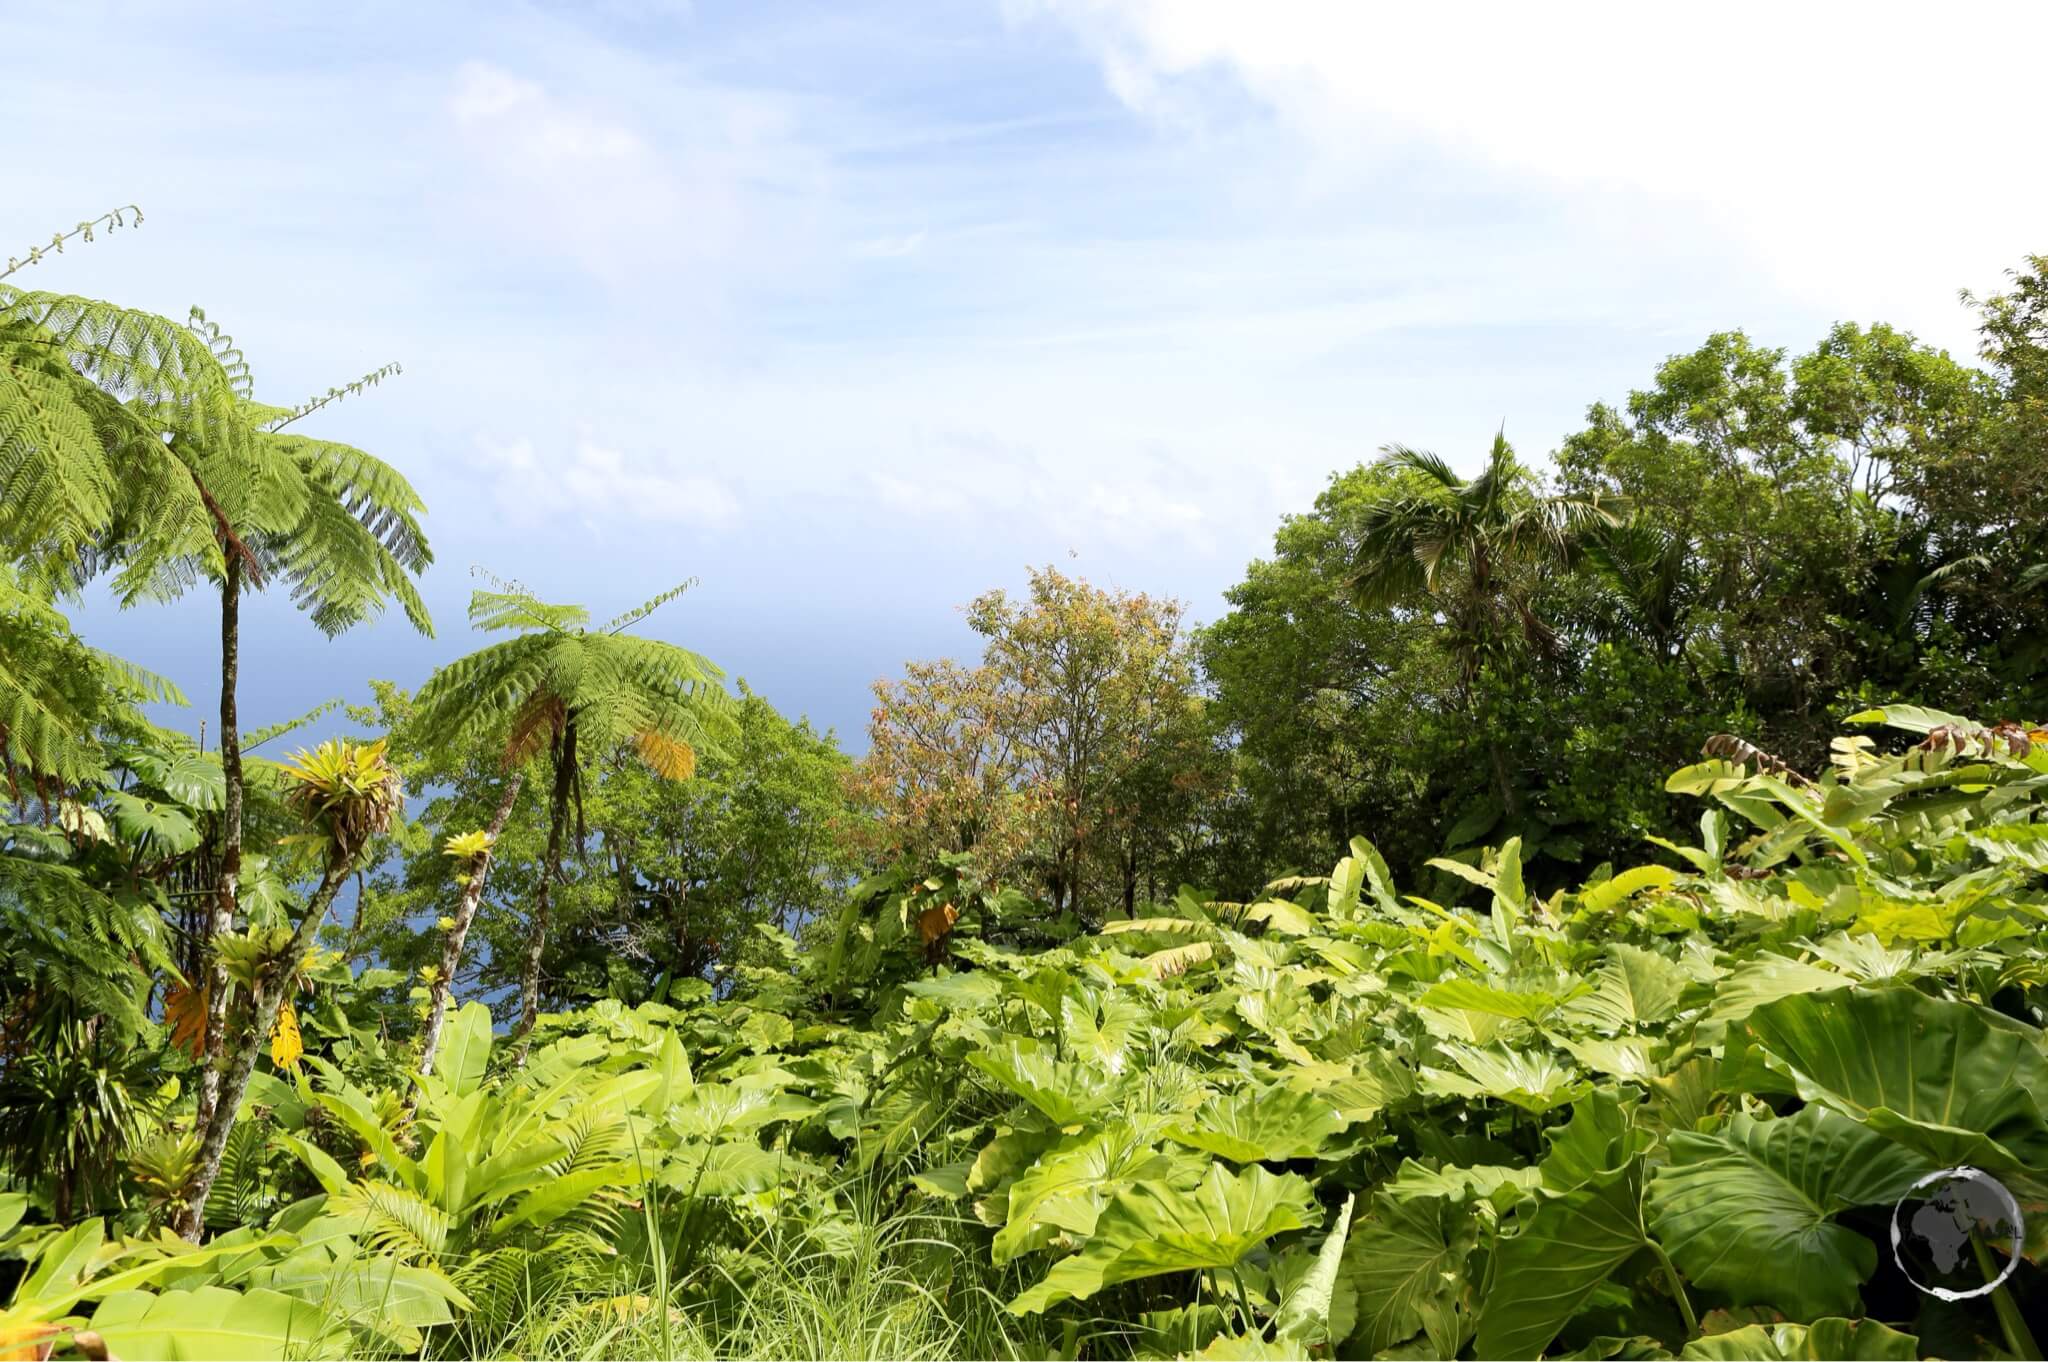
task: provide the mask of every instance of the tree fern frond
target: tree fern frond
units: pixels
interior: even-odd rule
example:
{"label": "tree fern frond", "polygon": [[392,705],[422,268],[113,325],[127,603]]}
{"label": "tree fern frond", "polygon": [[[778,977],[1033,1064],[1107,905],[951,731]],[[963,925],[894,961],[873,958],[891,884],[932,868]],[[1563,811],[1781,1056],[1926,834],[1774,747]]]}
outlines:
{"label": "tree fern frond", "polygon": [[608,622],[602,627],[601,632],[608,634],[617,634],[650,616],[664,605],[679,597],[697,584],[696,578],[690,578],[674,586]]}
{"label": "tree fern frond", "polygon": [[30,246],[22,257],[9,256],[5,270],[0,270],[0,280],[41,261],[48,254],[61,254],[67,241],[77,239],[88,244],[95,240],[95,230],[103,226],[111,230],[129,225],[128,218],[138,227],[145,219],[138,205],[129,204],[102,214],[95,218],[79,222],[71,230],[55,232],[47,244]]}
{"label": "tree fern frond", "polygon": [[186,326],[209,348],[235,395],[244,403],[252,402],[254,385],[252,372],[244,354],[218,324],[209,320],[203,310],[195,305],[190,310]]}
{"label": "tree fern frond", "polygon": [[262,425],[263,430],[273,433],[280,431],[286,426],[327,406],[376,386],[386,378],[402,374],[402,366],[396,362],[390,362],[338,388],[329,388],[326,393],[292,408],[273,408]]}

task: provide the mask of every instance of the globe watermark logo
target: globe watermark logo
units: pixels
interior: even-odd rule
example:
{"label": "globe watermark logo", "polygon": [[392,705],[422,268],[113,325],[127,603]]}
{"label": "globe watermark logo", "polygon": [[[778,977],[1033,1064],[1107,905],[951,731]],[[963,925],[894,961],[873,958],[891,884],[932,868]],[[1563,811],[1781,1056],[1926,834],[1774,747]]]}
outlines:
{"label": "globe watermark logo", "polygon": [[1945,1301],[1962,1301],[1990,1294],[2012,1274],[2021,1256],[2024,1224],[2019,1205],[2008,1189],[1981,1170],[1965,1166],[1939,1170],[1917,1180],[1895,1206],[1889,1235],[1895,1263],[1918,1290]]}

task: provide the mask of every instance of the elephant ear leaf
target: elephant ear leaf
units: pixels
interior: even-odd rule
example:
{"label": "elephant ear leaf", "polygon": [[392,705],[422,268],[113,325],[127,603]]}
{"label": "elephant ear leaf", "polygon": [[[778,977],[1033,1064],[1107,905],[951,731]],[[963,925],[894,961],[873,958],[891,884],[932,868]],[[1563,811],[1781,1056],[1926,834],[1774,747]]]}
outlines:
{"label": "elephant ear leaf", "polygon": [[1107,1106],[1116,1088],[1110,1076],[1090,1066],[1056,1060],[1049,1048],[1038,1041],[1012,1039],[1000,1048],[983,1049],[968,1056],[968,1062],[1060,1126],[1079,1124],[1090,1114]]}
{"label": "elephant ear leaf", "polygon": [[1877,1250],[1868,1238],[1830,1220],[1836,1213],[1856,1206],[1893,1203],[1930,1167],[1920,1156],[1821,1106],[1808,1106],[1789,1119],[1759,1121],[1739,1115],[1714,1134],[1679,1132],[1670,1137],[1671,1162],[1657,1170],[1650,1184],[1649,1205],[1659,1240],[1692,1282],[1726,1294],[1735,1305],[1768,1304],[1797,1319],[1847,1314],[1859,1309],[1859,1286],[1877,1266]]}
{"label": "elephant ear leaf", "polygon": [[1241,1089],[1232,1095],[1212,1097],[1183,1122],[1164,1131],[1174,1141],[1241,1163],[1315,1157],[1329,1137],[1341,1132],[1348,1123],[1327,1098],[1315,1093],[1276,1087],[1269,1089]]}
{"label": "elephant ear leaf", "polygon": [[1381,1194],[1353,1228],[1345,1254],[1338,1288],[1352,1300],[1353,1325],[1346,1338],[1353,1350],[1345,1355],[1377,1356],[1420,1334],[1427,1338],[1431,1356],[1454,1357],[1464,1344],[1467,1328],[1465,1264],[1478,1239],[1478,1227],[1469,1208],[1456,1199],[1432,1196],[1398,1199]]}
{"label": "elephant ear leaf", "polygon": [[1758,1009],[1745,1024],[1769,1067],[1790,1079],[1800,1098],[1832,1108],[1943,1166],[1970,1165],[2035,1179],[2048,1171],[2048,1067],[2038,1031],[1981,1007],[1932,998],[1908,988],[1838,990],[1785,997]]}
{"label": "elephant ear leaf", "polygon": [[1679,1358],[1701,1362],[1804,1362],[1837,1359],[1843,1362],[1911,1362],[1919,1357],[1919,1339],[1869,1319],[1825,1318],[1810,1324],[1751,1325],[1687,1342]]}
{"label": "elephant ear leaf", "polygon": [[1276,1341],[1291,1343],[1302,1349],[1332,1342],[1336,1330],[1333,1318],[1338,1274],[1346,1245],[1356,1194],[1346,1199],[1311,1268],[1285,1298],[1275,1319]]}
{"label": "elephant ear leaf", "polygon": [[1587,1186],[1542,1204],[1518,1233],[1503,1240],[1497,1252],[1496,1284],[1485,1300],[1476,1345],[1478,1356],[1537,1359],[1570,1317],[1612,1273],[1645,1245],[1632,1177],[1604,1187]]}
{"label": "elephant ear leaf", "polygon": [[1150,1182],[1120,1191],[1098,1218],[1095,1232],[1082,1251],[1056,1263],[1044,1281],[1019,1296],[1008,1308],[1018,1316],[1041,1311],[1066,1299],[1084,1299],[1112,1284],[1169,1273],[1232,1267],[1272,1236],[1305,1226],[1320,1215],[1308,1183],[1293,1175],[1276,1175],[1259,1166],[1236,1175],[1213,1163],[1201,1183],[1189,1191]]}
{"label": "elephant ear leaf", "polygon": [[1632,1031],[1640,1026],[1665,1021],[1675,1014],[1688,978],[1677,965],[1654,952],[1618,942],[1609,948],[1609,958],[1595,975],[1593,991],[1568,1005],[1565,1018],[1608,1034]]}

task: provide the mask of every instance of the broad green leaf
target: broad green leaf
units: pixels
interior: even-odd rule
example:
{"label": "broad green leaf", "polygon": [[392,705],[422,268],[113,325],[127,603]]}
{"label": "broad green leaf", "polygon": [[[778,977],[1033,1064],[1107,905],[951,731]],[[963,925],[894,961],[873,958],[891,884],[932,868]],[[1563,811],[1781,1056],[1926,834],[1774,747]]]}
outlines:
{"label": "broad green leaf", "polygon": [[197,828],[190,818],[175,806],[122,791],[109,791],[104,796],[108,816],[116,832],[125,842],[146,844],[155,852],[165,855],[181,855],[198,847],[201,839]]}
{"label": "broad green leaf", "polygon": [[1590,1184],[1539,1205],[1514,1235],[1504,1237],[1497,1248],[1492,1287],[1483,1304],[1475,1346],[1478,1356],[1505,1359],[1538,1359],[1565,1323],[1610,1275],[1647,1243],[1639,1215],[1636,1178],[1630,1174],[1602,1186]]}
{"label": "broad green leaf", "polygon": [[1675,1014],[1688,979],[1680,967],[1655,952],[1623,943],[1610,945],[1607,959],[1594,975],[1592,992],[1573,1000],[1566,1008],[1565,1020],[1573,1024],[1587,1026],[1610,1035],[1669,1020]]}
{"label": "broad green leaf", "polygon": [[1534,1020],[1545,1017],[1562,1005],[1569,995],[1537,989],[1508,989],[1460,975],[1432,985],[1418,1000],[1420,1006],[1471,1011],[1513,1019]]}
{"label": "broad green leaf", "polygon": [[1341,858],[1331,874],[1328,886],[1327,911],[1333,918],[1344,919],[1353,915],[1358,908],[1365,878],[1365,865],[1360,857],[1354,855]]}
{"label": "broad green leaf", "polygon": [[1689,1341],[1678,1356],[1690,1362],[1912,1362],[1919,1357],[1919,1340],[1871,1319],[1826,1318],[1810,1324],[1753,1325]]}
{"label": "broad green leaf", "polygon": [[452,1215],[461,1211],[465,1206],[470,1163],[465,1141],[446,1129],[436,1133],[421,1164],[425,1182],[424,1190],[427,1198]]}
{"label": "broad green leaf", "polygon": [[1165,1134],[1175,1141],[1240,1163],[1315,1157],[1329,1138],[1341,1132],[1348,1123],[1328,1098],[1317,1094],[1277,1086],[1265,1089],[1246,1088],[1211,1098],[1184,1120],[1167,1128]]}
{"label": "broad green leaf", "polygon": [[940,1165],[930,1166],[911,1177],[911,1183],[926,1195],[945,1200],[959,1200],[968,1194],[968,1176],[973,1164],[967,1160]]}
{"label": "broad green leaf", "polygon": [[476,1305],[451,1281],[435,1268],[404,1265],[389,1257],[359,1258],[337,1263],[318,1250],[296,1254],[256,1277],[259,1285],[316,1305],[330,1321],[383,1337],[410,1351],[418,1351],[422,1341],[421,1329],[455,1322],[455,1311],[471,1312]]}
{"label": "broad green leaf", "polygon": [[1095,1066],[1056,1060],[1050,1048],[1038,1041],[1011,1037],[1002,1046],[979,1050],[969,1055],[967,1061],[1060,1126],[1077,1124],[1112,1101],[1115,1091],[1114,1079]]}
{"label": "broad green leaf", "polygon": [[1404,1159],[1394,1176],[1378,1189],[1383,1196],[1399,1200],[1434,1197],[1457,1202],[1474,1198],[1512,1202],[1543,1187],[1543,1176],[1540,1168],[1503,1165],[1458,1166],[1450,1165],[1433,1169],[1413,1159]]}
{"label": "broad green leaf", "polygon": [[1645,1038],[1635,1037],[1616,1039],[1595,1038],[1585,1039],[1566,1036],[1557,1040],[1579,1062],[1593,1072],[1633,1081],[1648,1082],[1659,1075],[1659,1064],[1651,1057],[1655,1043]]}
{"label": "broad green leaf", "polygon": [[437,1075],[448,1085],[451,1096],[462,1097],[477,1090],[482,1084],[488,1065],[492,1043],[492,1021],[488,1007],[479,1002],[468,1002],[448,1022],[436,1062]]}
{"label": "broad green leaf", "polygon": [[328,1194],[338,1196],[346,1193],[350,1183],[349,1175],[331,1155],[302,1137],[277,1131],[270,1137],[295,1154]]}
{"label": "broad green leaf", "polygon": [[1452,1072],[1429,1067],[1422,1068],[1422,1089],[1439,1094],[1470,1098],[1495,1097],[1537,1114],[1573,1102],[1590,1086],[1544,1051],[1519,1050],[1500,1044],[1480,1047],[1451,1043],[1442,1047],[1461,1072]]}
{"label": "broad green leaf", "polygon": [[1773,1069],[1789,1076],[1801,1098],[1830,1107],[1943,1165],[1975,1165],[1995,1172],[2048,1173],[2048,1067],[2038,1031],[1983,1008],[1931,998],[1910,988],[1873,989],[1852,988],[1788,997],[1758,1009],[1745,1023]]}
{"label": "broad green leaf", "polygon": [[1833,970],[1767,953],[1743,964],[1717,986],[1713,1000],[1701,1022],[1705,1040],[1717,1043],[1726,1026],[1746,1018],[1759,1007],[1787,996],[1842,988],[1850,980]]}
{"label": "broad green leaf", "polygon": [[550,1179],[524,1195],[512,1209],[495,1220],[491,1227],[492,1233],[501,1234],[522,1224],[547,1225],[607,1189],[635,1185],[643,1179],[641,1169],[633,1162],[624,1160],[574,1171]]}
{"label": "broad green leaf", "polygon": [[1147,1183],[1119,1191],[1098,1218],[1095,1233],[1081,1251],[1055,1264],[1046,1279],[1014,1300],[1008,1308],[1017,1315],[1039,1312],[1065,1299],[1085,1299],[1111,1284],[1174,1272],[1232,1267],[1273,1235],[1304,1227],[1319,1215],[1308,1183],[1292,1175],[1275,1175],[1258,1166],[1236,1175],[1214,1164],[1202,1182],[1190,1191]]}
{"label": "broad green leaf", "polygon": [[1468,1288],[1462,1276],[1466,1259],[1477,1243],[1478,1229],[1468,1208],[1452,1200],[1430,1197],[1401,1201],[1381,1196],[1353,1227],[1340,1273],[1342,1284],[1355,1295],[1355,1321],[1346,1355],[1376,1356],[1419,1334],[1426,1334],[1435,1357],[1455,1357],[1465,1340],[1460,1300]]}
{"label": "broad green leaf", "polygon": [[344,1340],[318,1306],[265,1288],[240,1293],[216,1286],[202,1286],[191,1290],[154,1294],[138,1291],[120,1291],[102,1300],[91,1321],[113,1355],[176,1362],[185,1359],[262,1362],[283,1357],[336,1356]]}
{"label": "broad green leaf", "polygon": [[32,1269],[20,1283],[15,1293],[16,1299],[25,1303],[70,1292],[85,1279],[104,1241],[104,1223],[96,1217],[83,1221],[59,1234],[42,1248]]}
{"label": "broad green leaf", "polygon": [[1679,1132],[1668,1138],[1671,1161],[1652,1175],[1647,1200],[1657,1237],[1690,1281],[1725,1294],[1735,1305],[1770,1305],[1797,1319],[1844,1314],[1860,1309],[1859,1286],[1878,1265],[1877,1247],[1863,1235],[1833,1222],[1831,1217],[1851,1207],[1894,1203],[1931,1165],[1873,1131],[1820,1106],[1807,1106],[1790,1118],[1762,1122],[1737,1114],[1723,1130],[1710,1134]]}
{"label": "broad green leaf", "polygon": [[1575,1103],[1570,1121],[1545,1131],[1550,1148],[1539,1166],[1545,1186],[1556,1191],[1567,1191],[1589,1185],[1607,1185],[1633,1172],[1639,1157],[1654,1144],[1654,1136],[1636,1125],[1636,1096],[1599,1088]]}
{"label": "broad green leaf", "polygon": [[1524,884],[1522,861],[1522,839],[1518,836],[1508,839],[1499,850],[1492,910],[1510,925],[1520,921],[1526,915],[1528,908],[1528,896]]}
{"label": "broad green leaf", "polygon": [[1261,1335],[1247,1335],[1219,1333],[1193,1356],[1206,1362],[1304,1362],[1308,1355],[1301,1345],[1285,1340],[1267,1340]]}
{"label": "broad green leaf", "polygon": [[670,1110],[670,1125],[679,1135],[698,1140],[732,1139],[753,1134],[777,1122],[803,1119],[819,1110],[818,1102],[798,1094],[734,1082],[701,1082]]}
{"label": "broad green leaf", "polygon": [[1301,1348],[1324,1346],[1340,1340],[1332,1337],[1332,1315],[1336,1283],[1346,1245],[1355,1199],[1354,1194],[1346,1196],[1309,1272],[1298,1281],[1282,1303],[1274,1321],[1277,1342],[1291,1343]]}
{"label": "broad green leaf", "polygon": [[966,972],[948,972],[933,978],[917,980],[905,985],[905,992],[917,997],[933,1000],[959,1011],[971,1013],[983,1010],[1003,995],[1003,983],[1001,979],[984,971]]}
{"label": "broad green leaf", "polygon": [[1941,711],[1913,705],[1895,704],[1860,711],[1847,717],[1845,723],[1883,725],[1917,733],[1926,734],[1939,727],[1952,726],[1967,730],[1976,727],[1968,719]]}
{"label": "broad green leaf", "polygon": [[743,1142],[723,1142],[710,1145],[691,1145],[678,1152],[662,1172],[662,1184],[677,1190],[705,1197],[728,1197],[765,1191],[778,1186],[789,1185],[814,1172],[810,1164],[794,1155]]}
{"label": "broad green leaf", "polygon": [[1318,925],[1315,916],[1292,902],[1276,899],[1269,899],[1253,905],[1245,911],[1245,920],[1265,922],[1271,932],[1291,936],[1303,936],[1315,931]]}
{"label": "broad green leaf", "polygon": [[1312,1064],[1295,1066],[1287,1076],[1289,1086],[1321,1095],[1346,1121],[1354,1123],[1369,1120],[1380,1111],[1413,1094],[1416,1084],[1415,1074],[1396,1060],[1381,1053],[1354,1056],[1348,1062],[1318,1061]]}
{"label": "broad green leaf", "polygon": [[1146,1179],[1165,1179],[1173,1164],[1128,1123],[1119,1123],[1095,1135],[1070,1137],[1016,1177],[1008,1189],[1006,1224],[995,1236],[991,1255],[999,1265],[1048,1242],[1060,1231],[1082,1236],[1093,1235],[1102,1208],[1116,1192]]}
{"label": "broad green leaf", "polygon": [[1112,1075],[1123,1071],[1129,1050],[1145,1035],[1148,1016],[1146,1008],[1125,992],[1084,990],[1069,994],[1060,1000],[1061,1034],[1070,1054],[1093,1062]]}
{"label": "broad green leaf", "polygon": [[27,1207],[27,1196],[23,1193],[0,1193],[0,1236],[6,1236],[24,1218]]}
{"label": "broad green leaf", "polygon": [[1667,887],[1678,879],[1676,872],[1667,867],[1652,864],[1632,868],[1621,872],[1604,882],[1586,887],[1580,894],[1580,905],[1588,911],[1598,913],[1608,912],[1636,894],[1649,889]]}

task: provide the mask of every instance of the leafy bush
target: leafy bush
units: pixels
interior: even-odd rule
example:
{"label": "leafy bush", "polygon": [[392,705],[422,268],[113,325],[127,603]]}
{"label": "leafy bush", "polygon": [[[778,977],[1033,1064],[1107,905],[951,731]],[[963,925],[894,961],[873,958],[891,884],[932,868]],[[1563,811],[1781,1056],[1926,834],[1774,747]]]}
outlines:
{"label": "leafy bush", "polygon": [[1857,716],[1915,739],[1888,754],[1870,736],[1841,737],[1815,780],[1734,739],[1667,783],[1708,803],[1697,844],[1539,900],[1526,887],[1519,844],[1439,867],[1479,892],[1477,909],[1402,894],[1364,840],[1326,877],[1289,881],[1247,906],[1184,893],[1175,910],[1033,952],[959,932],[896,936],[911,968],[849,1015],[833,1012],[834,980],[786,941],[788,969],[750,969],[722,1000],[701,985],[631,1010],[616,1002],[542,1020],[524,1064],[496,1045],[482,1004],[455,1014],[434,1075],[373,1092],[324,1059],[253,1082],[244,1109],[264,1146],[236,1149],[222,1195],[264,1217],[196,1247],[163,1235],[24,1225],[25,1197],[0,1195],[0,1242],[25,1263],[0,1333],[141,1357],[202,1338],[208,1355],[985,1354],[1707,1357],[2035,1353],[2028,1316],[2048,1304],[2032,1254],[1994,1295],[1957,1304],[1918,1293],[1886,1261],[1885,1215],[1924,1176],[1959,1164],[1984,1169],[2032,1209],[2048,1203],[2048,1059],[2038,1022],[2048,859],[2048,733],[1895,706]]}

